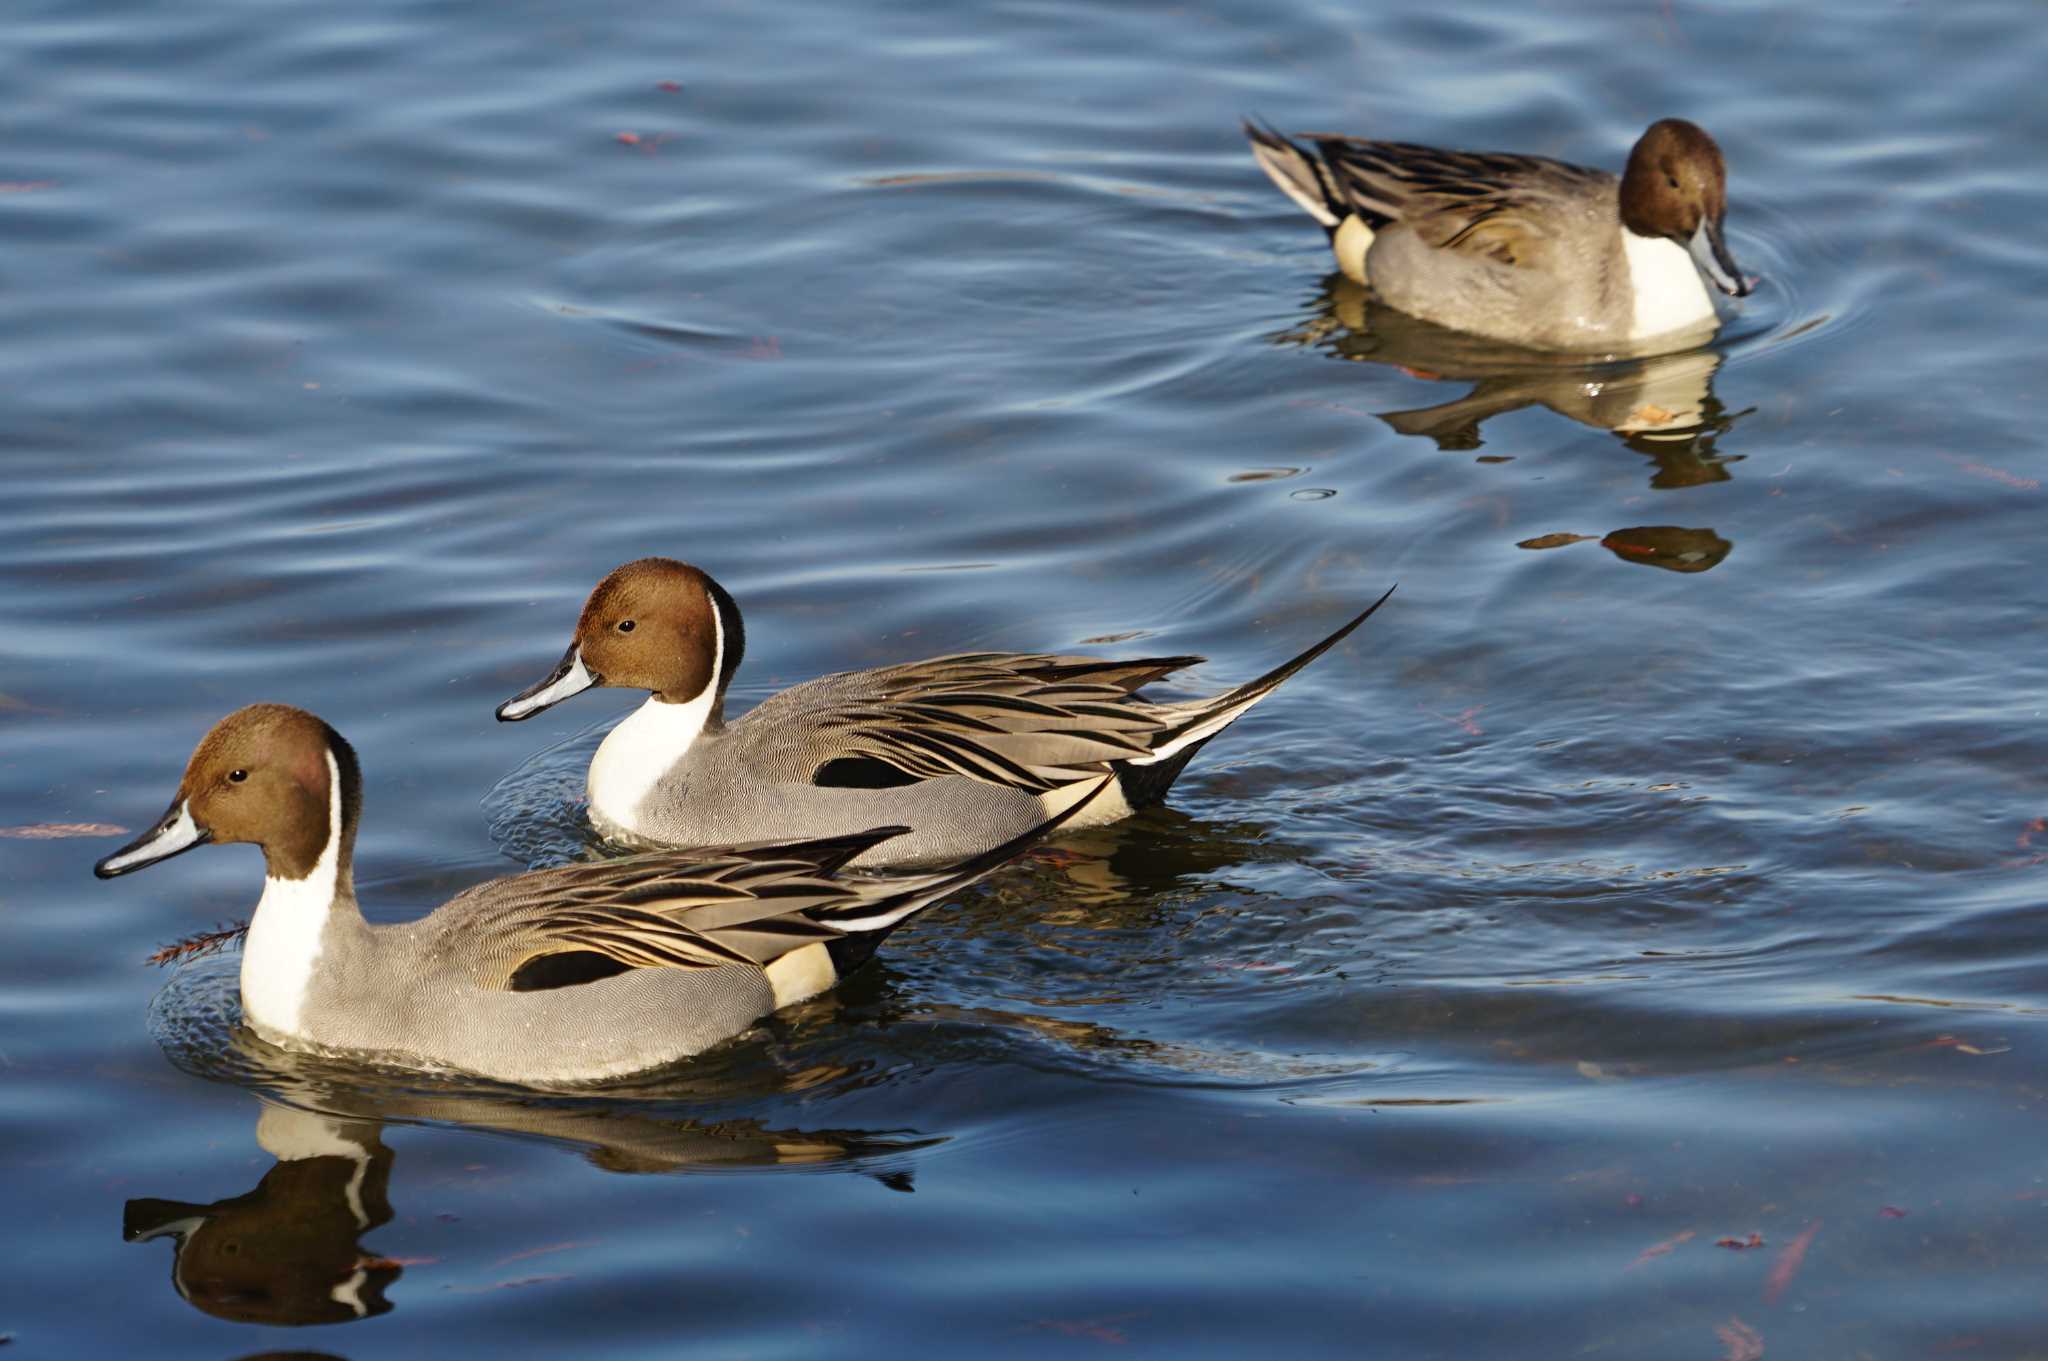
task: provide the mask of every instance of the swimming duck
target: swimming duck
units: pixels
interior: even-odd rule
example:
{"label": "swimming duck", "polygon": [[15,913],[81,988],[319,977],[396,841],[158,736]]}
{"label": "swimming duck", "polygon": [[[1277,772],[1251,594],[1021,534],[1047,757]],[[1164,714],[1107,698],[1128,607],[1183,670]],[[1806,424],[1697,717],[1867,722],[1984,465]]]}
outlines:
{"label": "swimming duck", "polygon": [[358,908],[351,859],[361,805],[360,769],[350,744],[317,716],[285,705],[259,704],[238,710],[217,723],[196,748],[167,812],[148,832],[94,866],[101,879],[125,874],[211,842],[256,844],[265,854],[266,880],[242,949],[241,988],[245,1020],[260,1037],[284,1048],[333,1052],[407,1068],[456,1071],[530,1085],[577,1084],[647,1070],[696,1054],[746,1029],[762,1016],[828,989],[904,920],[1017,855],[1047,830],[1083,810],[1107,778],[1040,825],[938,873],[885,880],[842,877],[846,862],[904,830],[890,825],[797,842],[750,844],[585,863],[478,883],[415,922],[371,926]]}
{"label": "swimming duck", "polygon": [[616,568],[588,596],[567,651],[549,674],[496,709],[500,721],[520,721],[595,685],[645,690],[651,697],[606,736],[587,775],[591,817],[599,831],[622,840],[682,845],[716,843],[739,835],[836,836],[881,820],[911,829],[856,856],[859,865],[946,862],[980,854],[1047,820],[1106,774],[1114,784],[1069,826],[1099,826],[1159,801],[1197,750],[1275,688],[1359,627],[1386,597],[1302,654],[1243,686],[1209,699],[1159,705],[1136,695],[1140,687],[1205,659],[1188,655],[1115,660],[1081,656],[991,652],[961,654],[821,677],[775,694],[731,724],[723,720],[725,696],[743,655],[745,634],[738,606],[724,588],[699,568],[671,559],[647,557]]}
{"label": "swimming duck", "polygon": [[1723,229],[1726,201],[1724,158],[1713,139],[1691,121],[1666,119],[1653,123],[1635,144],[1622,176],[1533,155],[1454,152],[1414,144],[1307,133],[1315,153],[1273,130],[1245,122],[1254,156],[1278,187],[1327,229],[1340,270],[1398,310],[1447,327],[1537,348],[1584,350],[1674,348],[1710,333],[1717,320],[1701,272],[1723,292],[1740,298],[1751,291],[1728,250]]}

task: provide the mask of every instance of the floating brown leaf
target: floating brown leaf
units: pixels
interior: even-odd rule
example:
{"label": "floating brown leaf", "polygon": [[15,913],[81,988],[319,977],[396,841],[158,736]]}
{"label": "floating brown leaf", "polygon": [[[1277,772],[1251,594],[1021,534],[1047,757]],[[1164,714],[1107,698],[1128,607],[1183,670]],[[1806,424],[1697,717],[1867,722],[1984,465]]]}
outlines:
{"label": "floating brown leaf", "polygon": [[1558,532],[1538,536],[1518,542],[1516,546],[1523,549],[1540,550],[1555,548],[1592,540],[1595,536],[1563,532]]}

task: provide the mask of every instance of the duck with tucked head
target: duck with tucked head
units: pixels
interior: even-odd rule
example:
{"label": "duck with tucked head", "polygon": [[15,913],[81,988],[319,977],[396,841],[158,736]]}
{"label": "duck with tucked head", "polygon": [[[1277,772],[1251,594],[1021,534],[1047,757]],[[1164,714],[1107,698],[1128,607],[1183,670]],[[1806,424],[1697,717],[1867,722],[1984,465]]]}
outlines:
{"label": "duck with tucked head", "polygon": [[1140,687],[1205,659],[1183,656],[1109,660],[1084,656],[993,652],[960,654],[824,676],[777,693],[731,724],[724,721],[724,701],[744,648],[744,628],[733,598],[703,570],[672,559],[648,558],[625,564],[600,581],[583,607],[572,642],[551,674],[497,708],[498,719],[518,722],[595,685],[647,691],[651,697],[607,735],[589,767],[591,821],[606,835],[638,843],[705,845],[741,835],[832,836],[882,820],[909,830],[857,856],[858,865],[942,862],[978,855],[1059,813],[1107,776],[1111,785],[1071,827],[1098,826],[1158,802],[1202,745],[1364,622],[1386,597],[1292,660],[1218,697],[1158,704],[1136,695]]}
{"label": "duck with tucked head", "polygon": [[197,746],[168,810],[151,830],[94,866],[101,879],[122,875],[209,843],[251,843],[263,851],[267,877],[244,944],[240,978],[245,1021],[263,1039],[287,1048],[338,1053],[408,1068],[455,1071],[533,1085],[580,1083],[649,1070],[695,1054],[741,1032],[767,1014],[827,989],[909,916],[980,878],[1083,809],[1108,781],[1017,837],[936,873],[885,880],[841,875],[847,862],[904,829],[878,825],[838,836],[611,859],[497,879],[473,886],[420,920],[388,925],[368,924],[357,904],[351,868],[361,801],[360,769],[350,745],[317,716],[288,706],[259,703],[222,718]]}
{"label": "duck with tucked head", "polygon": [[1273,130],[1245,123],[1254,156],[1278,187],[1326,228],[1340,270],[1402,312],[1451,328],[1541,349],[1635,351],[1680,348],[1710,334],[1718,319],[1700,274],[1724,293],[1740,298],[1751,292],[1725,241],[1726,175],[1721,149],[1703,129],[1680,118],[1654,122],[1633,146],[1623,176],[1534,155],[1456,152],[1411,144],[1325,134],[1303,134],[1313,152]]}

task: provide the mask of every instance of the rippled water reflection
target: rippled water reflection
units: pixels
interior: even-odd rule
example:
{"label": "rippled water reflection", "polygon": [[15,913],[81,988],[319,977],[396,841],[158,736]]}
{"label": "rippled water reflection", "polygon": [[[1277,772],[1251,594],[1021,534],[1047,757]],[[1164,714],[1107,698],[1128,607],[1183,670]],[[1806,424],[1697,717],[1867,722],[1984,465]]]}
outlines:
{"label": "rippled water reflection", "polygon": [[[2040,1334],[2044,743],[2034,339],[2044,34],[2033,7],[1495,7],[1392,15],[1318,5],[937,10],[898,5],[476,11],[410,0],[331,14],[32,0],[0,49],[9,91],[4,434],[0,1066],[19,1254],[0,1327],[24,1355],[468,1354],[1055,1353],[1819,1356],[2032,1355]],[[704,562],[746,607],[750,656],[735,705],[828,670],[982,647],[1206,652],[1176,693],[1213,693],[1322,634],[1398,578],[1389,608],[1202,754],[1165,811],[1062,841],[894,939],[873,968],[683,1069],[610,1096],[544,1097],[294,1061],[235,1031],[232,956],[158,975],[142,957],[253,902],[255,857],[221,850],[107,886],[86,868],[157,803],[196,736],[233,706],[277,698],[322,712],[358,745],[369,782],[358,879],[376,916],[417,913],[485,875],[587,853],[578,772],[624,699],[503,729],[490,711],[548,656],[589,584],[622,559],[658,551]],[[1594,366],[1490,349],[1384,312],[1330,275],[1321,234],[1250,163],[1235,122],[1241,116],[1615,165],[1650,118],[1679,113],[1713,130],[1731,161],[1731,245],[1765,283],[1703,350]]]}

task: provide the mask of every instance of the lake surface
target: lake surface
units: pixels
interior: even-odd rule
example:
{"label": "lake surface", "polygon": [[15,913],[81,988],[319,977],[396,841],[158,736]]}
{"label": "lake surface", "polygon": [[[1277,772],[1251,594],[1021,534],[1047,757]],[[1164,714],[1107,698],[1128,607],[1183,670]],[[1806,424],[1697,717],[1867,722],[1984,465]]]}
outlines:
{"label": "lake surface", "polygon": [[[22,0],[0,45],[5,88],[0,435],[0,1112],[13,1261],[0,1288],[0,1339],[25,1356],[770,1356],[2041,1357],[2048,1250],[2048,638],[2040,569],[2047,29],[2037,5],[1593,5],[1554,20],[1524,6],[1100,5],[278,5]],[[706,565],[747,611],[742,703],[827,670],[987,647],[1206,654],[1167,694],[1220,691],[1306,646],[1398,580],[1385,611],[1201,754],[1165,811],[1065,840],[896,935],[870,970],[679,1071],[605,1097],[545,1097],[291,1061],[237,1031],[232,953],[160,973],[144,957],[254,904],[255,853],[217,850],[110,885],[88,867],[159,811],[207,725],[256,699],[308,706],[353,739],[369,782],[357,877],[373,918],[403,919],[482,878],[578,853],[580,764],[630,699],[608,691],[504,728],[491,709],[558,657],[582,595],[612,565],[648,553]],[[1643,125],[1676,114],[1712,129],[1731,164],[1731,247],[1762,284],[1707,351],[1592,369],[1503,355],[1385,314],[1333,280],[1321,233],[1258,173],[1236,124],[1238,120],[1620,164]]]}

